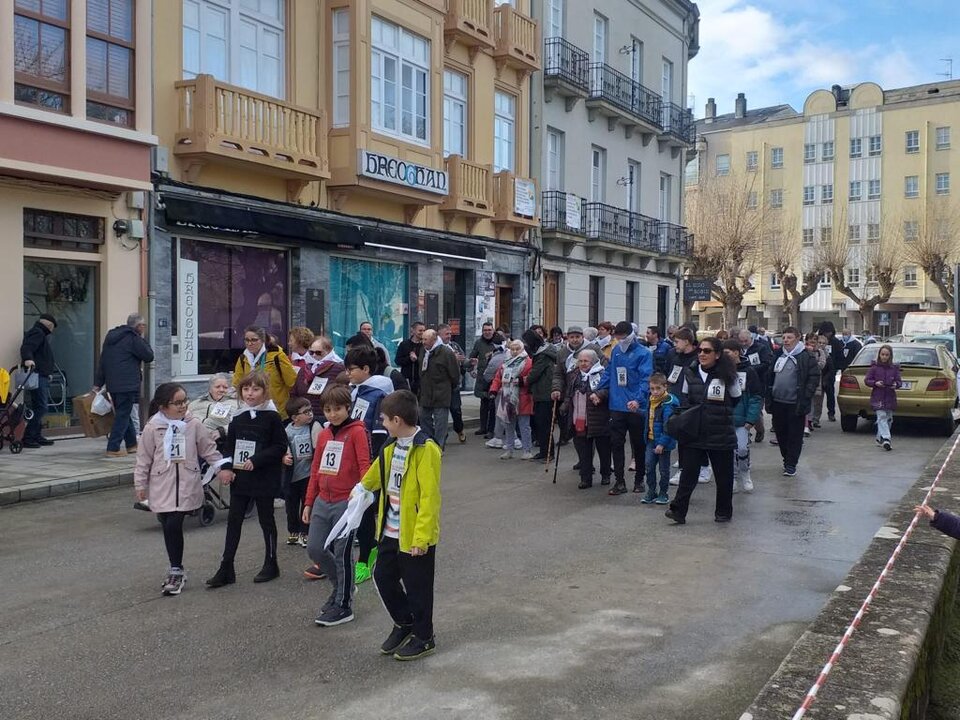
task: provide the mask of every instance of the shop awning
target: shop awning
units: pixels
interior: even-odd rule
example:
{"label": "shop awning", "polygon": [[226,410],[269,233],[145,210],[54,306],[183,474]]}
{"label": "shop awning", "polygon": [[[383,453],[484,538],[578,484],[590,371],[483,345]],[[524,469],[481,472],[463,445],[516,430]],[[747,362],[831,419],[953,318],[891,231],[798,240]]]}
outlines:
{"label": "shop awning", "polygon": [[385,229],[364,227],[361,231],[364,241],[367,246],[398,250],[428,255],[481,262],[486,261],[486,250],[481,246],[471,244],[453,237],[447,238],[433,237],[411,233],[404,233]]}

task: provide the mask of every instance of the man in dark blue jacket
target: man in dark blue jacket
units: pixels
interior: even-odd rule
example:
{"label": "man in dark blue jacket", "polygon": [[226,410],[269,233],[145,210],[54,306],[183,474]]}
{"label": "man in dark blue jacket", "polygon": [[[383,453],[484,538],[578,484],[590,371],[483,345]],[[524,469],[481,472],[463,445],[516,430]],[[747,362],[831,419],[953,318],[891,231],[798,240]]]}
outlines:
{"label": "man in dark blue jacket", "polygon": [[23,368],[32,368],[37,375],[38,385],[31,393],[30,402],[33,416],[27,425],[23,439],[23,447],[34,449],[44,446],[52,445],[54,442],[42,436],[42,421],[49,403],[50,376],[56,371],[53,351],[49,342],[49,337],[58,324],[53,316],[44,312],[24,335],[20,351],[21,364]]}
{"label": "man in dark blue jacket", "polygon": [[[98,393],[103,386],[110,394],[114,409],[114,423],[108,438],[106,456],[118,457],[137,451],[137,435],[131,419],[132,408],[139,399],[142,382],[142,363],[154,361],[154,352],[143,336],[147,325],[140,314],[130,314],[126,324],[114,328],[107,333],[102,350],[93,390]],[[126,453],[120,449],[121,443],[126,445]]]}
{"label": "man in dark blue jacket", "polygon": [[656,325],[647,326],[646,335],[646,342],[653,355],[654,372],[657,372],[666,374],[666,359],[668,354],[673,347],[672,343],[661,337],[659,329]]}

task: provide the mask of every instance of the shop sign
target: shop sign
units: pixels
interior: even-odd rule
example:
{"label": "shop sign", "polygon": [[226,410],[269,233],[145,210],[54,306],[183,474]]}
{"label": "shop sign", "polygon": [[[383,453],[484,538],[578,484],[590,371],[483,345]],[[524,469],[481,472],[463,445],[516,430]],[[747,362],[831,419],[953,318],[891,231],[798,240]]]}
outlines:
{"label": "shop sign", "polygon": [[178,324],[177,333],[179,346],[180,376],[192,376],[198,374],[199,326],[199,315],[198,262],[181,258],[178,262],[179,301],[178,306]]}
{"label": "shop sign", "polygon": [[684,279],[684,302],[709,301],[712,299],[712,293],[713,281],[709,278],[696,278],[693,277]]}
{"label": "shop sign", "polygon": [[565,197],[566,203],[565,214],[567,227],[573,230],[580,230],[582,221],[581,216],[581,202],[579,196],[569,193]]}
{"label": "shop sign", "polygon": [[514,182],[514,214],[521,216],[531,218],[536,217],[536,189],[535,184],[532,180],[516,178]]}
{"label": "shop sign", "polygon": [[418,190],[445,196],[448,194],[448,175],[446,171],[435,169],[382,154],[360,149],[358,153],[358,175],[409,187]]}

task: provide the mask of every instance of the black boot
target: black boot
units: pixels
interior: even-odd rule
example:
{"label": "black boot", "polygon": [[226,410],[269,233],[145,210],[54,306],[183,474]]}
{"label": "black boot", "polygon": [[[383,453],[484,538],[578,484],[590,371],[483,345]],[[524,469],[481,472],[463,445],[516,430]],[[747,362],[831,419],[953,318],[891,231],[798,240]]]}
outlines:
{"label": "black boot", "polygon": [[254,583],[260,583],[267,582],[280,576],[280,572],[276,557],[270,558],[269,557],[264,559],[264,563],[261,569],[254,579]]}
{"label": "black boot", "polygon": [[232,562],[223,561],[215,575],[206,581],[206,585],[212,589],[235,583],[236,579],[234,567]]}

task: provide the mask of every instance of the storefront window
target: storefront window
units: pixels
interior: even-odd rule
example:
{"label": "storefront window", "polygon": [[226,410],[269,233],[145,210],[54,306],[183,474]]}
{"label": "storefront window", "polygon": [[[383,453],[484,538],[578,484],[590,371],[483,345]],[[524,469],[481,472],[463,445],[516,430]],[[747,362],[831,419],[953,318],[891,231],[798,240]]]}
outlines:
{"label": "storefront window", "polygon": [[343,354],[345,350],[345,341],[358,332],[361,323],[367,321],[372,323],[375,337],[388,349],[388,359],[392,365],[397,345],[407,336],[407,303],[408,271],[406,265],[371,262],[342,258],[332,258],[330,263],[331,337],[338,353]]}
{"label": "storefront window", "polygon": [[[176,339],[175,354],[179,359],[179,366],[173,366],[178,375],[203,375],[233,370],[237,358],[243,349],[243,328],[249,325],[259,325],[275,336],[281,346],[286,344],[289,312],[288,260],[286,251],[189,239],[179,239],[178,261],[173,268],[174,305],[172,314],[173,334]],[[195,308],[195,316],[189,312],[190,304]]]}

